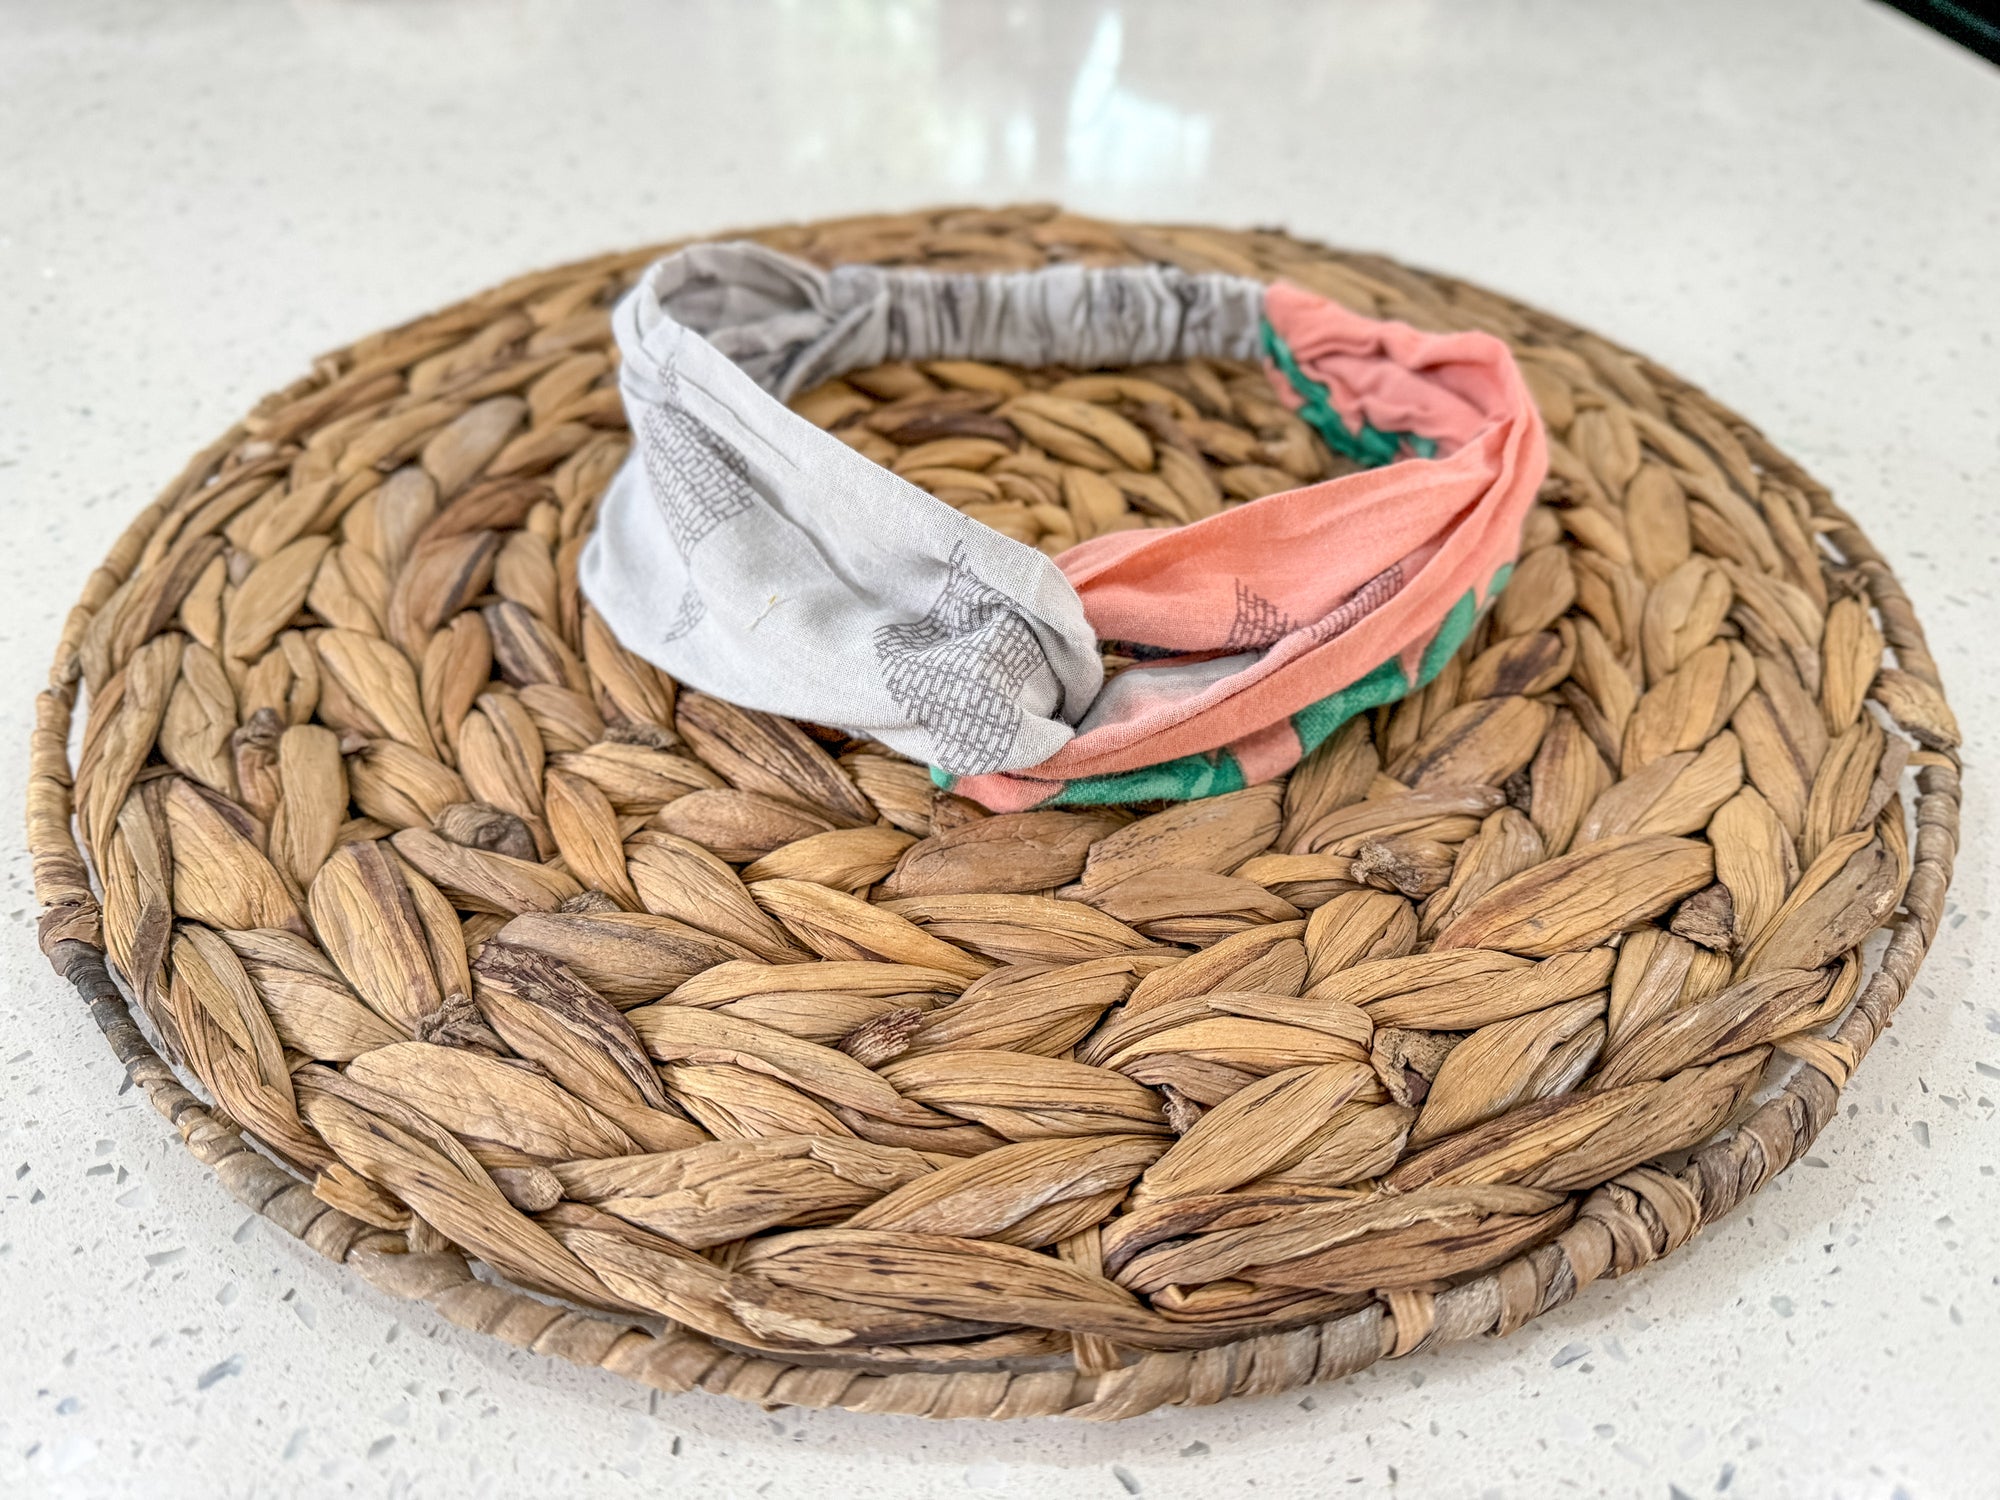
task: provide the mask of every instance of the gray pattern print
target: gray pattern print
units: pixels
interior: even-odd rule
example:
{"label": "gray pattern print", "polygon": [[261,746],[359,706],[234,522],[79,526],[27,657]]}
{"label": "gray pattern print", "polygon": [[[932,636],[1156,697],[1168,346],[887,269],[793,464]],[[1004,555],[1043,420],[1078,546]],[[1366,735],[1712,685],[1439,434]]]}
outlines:
{"label": "gray pattern print", "polygon": [[1235,584],[1236,610],[1231,629],[1223,644],[1226,651],[1235,652],[1268,647],[1297,628],[1291,617],[1268,599],[1248,587],[1239,579]]}
{"label": "gray pattern print", "polygon": [[691,579],[671,621],[660,634],[659,640],[662,644],[674,642],[686,636],[700,624],[706,613],[705,601]]}
{"label": "gray pattern print", "polygon": [[[664,400],[648,409],[640,426],[641,457],[651,490],[665,521],[673,545],[685,564],[697,545],[723,523],[750,510],[755,502],[746,468],[737,452],[721,444],[680,405],[678,375],[670,368],[663,372]],[[691,634],[706,616],[706,603],[691,575],[672,619],[658,638],[662,646]]]}
{"label": "gray pattern print", "polygon": [[937,763],[955,774],[977,774],[995,769],[1015,742],[1023,717],[1017,694],[1044,662],[1044,653],[1005,595],[979,579],[967,564],[962,543],[952,552],[946,581],[929,611],[919,620],[879,627],[874,633],[875,649],[888,691],[903,710],[932,735]]}
{"label": "gray pattern print", "polygon": [[654,495],[662,511],[674,543],[683,560],[688,559],[694,547],[724,522],[751,509],[755,502],[747,471],[740,456],[717,439],[680,405],[678,376],[670,368],[664,374],[665,398],[646,412],[641,439],[644,467]]}
{"label": "gray pattern print", "polygon": [[1330,639],[1351,628],[1368,614],[1379,608],[1401,591],[1405,581],[1400,563],[1392,563],[1389,567],[1363,585],[1344,602],[1307,628],[1309,634],[1316,642]]}

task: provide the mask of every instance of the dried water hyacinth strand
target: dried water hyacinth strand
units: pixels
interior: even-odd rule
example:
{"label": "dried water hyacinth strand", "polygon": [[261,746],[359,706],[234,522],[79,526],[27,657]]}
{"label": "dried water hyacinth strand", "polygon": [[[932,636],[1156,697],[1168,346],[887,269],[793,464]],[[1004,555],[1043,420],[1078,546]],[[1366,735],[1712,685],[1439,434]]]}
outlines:
{"label": "dried water hyacinth strand", "polygon": [[[1825,492],[1735,416],[1638,356],[1473,287],[1264,233],[1109,225],[1033,207],[788,226],[756,236],[795,255],[976,270],[1147,260],[1296,280],[1372,315],[1508,337],[1547,420],[1553,463],[1512,586],[1430,687],[1350,723],[1283,781],[1199,804],[989,816],[882,749],[686,692],[611,640],[575,590],[575,558],[627,443],[608,360],[608,305],[655,251],[541,273],[334,354],[206,450],[120,539],[67,621],[32,746],[28,820],[46,947],[146,1094],[239,1198],[326,1253],[470,1326],[671,1389],[931,1416],[1120,1415],[1331,1378],[1439,1341],[1510,1330],[1592,1281],[1667,1254],[1799,1156],[1908,987],[1938,921],[1956,837],[1958,735],[1912,609],[1885,563]],[[1349,466],[1250,370],[1212,361],[1119,372],[1021,371],[952,361],[857,371],[800,398],[807,416],[967,513],[1046,551],[1121,527],[1177,525]],[[74,768],[66,748],[80,683],[92,703]],[[153,1030],[149,1042],[108,973],[109,949]],[[472,1260],[573,1310],[474,1278]],[[1891,936],[1872,974],[1858,948],[1882,924]]]}

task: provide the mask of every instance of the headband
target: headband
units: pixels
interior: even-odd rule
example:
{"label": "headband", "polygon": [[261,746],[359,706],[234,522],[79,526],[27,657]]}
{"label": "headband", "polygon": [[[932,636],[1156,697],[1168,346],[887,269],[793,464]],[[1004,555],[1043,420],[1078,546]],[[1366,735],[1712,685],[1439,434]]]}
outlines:
{"label": "headband", "polygon": [[[686,683],[749,707],[841,727],[932,765],[939,781],[994,808],[1216,794],[1281,773],[1353,713],[1412,691],[1439,668],[1504,579],[1546,465],[1545,440],[1528,391],[1503,342],[1485,333],[1431,334],[1362,317],[1292,285],[1162,267],[1049,269],[1000,276],[846,266],[827,271],[751,243],[691,246],[651,266],[613,314],[634,449],[608,491],[580,569],[585,594],[624,644]],[[1263,358],[1280,397],[1340,452],[1381,466],[1247,502],[1178,529],[1110,532],[1050,557],[967,517],[786,408],[786,398],[850,370],[893,360],[973,359],[1024,367],[1114,367],[1198,357]],[[1147,658],[1105,681],[1098,640],[1132,643]]]}

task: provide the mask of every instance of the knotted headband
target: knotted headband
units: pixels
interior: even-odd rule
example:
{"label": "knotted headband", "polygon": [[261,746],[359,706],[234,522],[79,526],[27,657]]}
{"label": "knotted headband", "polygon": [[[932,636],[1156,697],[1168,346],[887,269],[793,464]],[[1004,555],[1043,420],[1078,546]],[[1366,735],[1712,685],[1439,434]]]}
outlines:
{"label": "knotted headband", "polygon": [[[635,450],[611,485],[580,569],[584,592],[622,641],[682,681],[744,705],[864,734],[931,765],[939,781],[992,807],[1215,795],[1279,774],[1355,713],[1402,696],[1434,675],[1505,578],[1546,465],[1545,440],[1529,393],[1503,342],[1483,333],[1432,334],[1363,317],[1292,285],[1154,266],[978,275],[844,265],[828,272],[751,243],[692,246],[651,266],[613,315]],[[1019,366],[1114,367],[1195,357],[1262,358],[1280,396],[1339,452],[1380,466],[1248,502],[1178,529],[1110,532],[1050,557],[965,516],[784,407],[785,399],[846,371],[891,360],[978,359]],[[1105,681],[1099,640],[1129,643],[1146,658]]]}

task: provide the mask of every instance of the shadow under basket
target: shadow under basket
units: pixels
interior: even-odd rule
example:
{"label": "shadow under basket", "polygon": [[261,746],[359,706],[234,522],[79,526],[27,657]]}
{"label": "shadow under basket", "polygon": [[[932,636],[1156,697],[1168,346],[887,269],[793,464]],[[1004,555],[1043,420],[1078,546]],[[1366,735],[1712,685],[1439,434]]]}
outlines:
{"label": "shadow under basket", "polygon": [[[1959,738],[1911,604],[1881,556],[1826,492],[1740,418],[1638,355],[1490,291],[1272,232],[1112,225],[1038,207],[790,224],[747,236],[806,259],[984,270],[1148,262],[1290,280],[1371,316],[1506,338],[1545,418],[1553,461],[1510,585],[1434,682],[1348,723],[1285,779],[1202,802],[987,815],[886,750],[684,691],[618,645],[577,594],[576,559],[627,445],[608,312],[660,246],[536,274],[329,355],[203,451],[119,540],[70,614],[38,712],[28,810],[44,946],[145,1094],[238,1199],[320,1252],[465,1327],[669,1390],[922,1416],[1109,1418],[1322,1382],[1438,1342],[1509,1332],[1591,1284],[1674,1252],[1802,1155],[1908,988],[1939,922],[1957,839]],[[1116,526],[1169,525],[1334,473],[1342,464],[1248,366],[1195,361],[1115,372],[1025,371],[961,362],[864,369],[800,397],[800,412],[986,523],[1050,552]],[[81,684],[90,701],[72,772],[71,718]]]}

